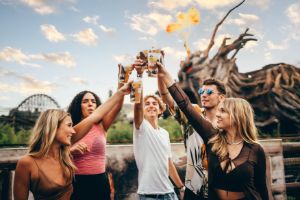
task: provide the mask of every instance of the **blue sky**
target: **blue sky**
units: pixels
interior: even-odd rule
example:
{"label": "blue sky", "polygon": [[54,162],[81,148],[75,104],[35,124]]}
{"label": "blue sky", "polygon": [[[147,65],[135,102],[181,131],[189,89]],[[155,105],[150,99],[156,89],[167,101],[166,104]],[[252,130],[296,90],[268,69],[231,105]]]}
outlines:
{"label": "blue sky", "polygon": [[[176,21],[176,17],[179,12],[186,12],[189,8],[194,7],[200,11],[200,23],[190,29],[188,39],[192,52],[205,48],[215,25],[229,9],[239,2],[235,0],[115,0],[108,1],[100,0],[89,0],[85,1],[73,0],[0,0],[0,109],[0,113],[17,106],[23,99],[32,94],[41,93],[47,94],[54,98],[63,107],[67,106],[75,94],[86,89],[91,90],[98,94],[103,101],[107,99],[109,89],[116,90],[117,82],[117,64],[124,61],[128,56],[135,56],[138,52],[152,47],[165,49],[165,64],[175,78],[179,68],[179,61],[185,58],[186,53],[183,47],[183,41],[179,33],[167,33],[165,29],[167,24]],[[216,36],[217,46],[225,35],[234,39],[248,27],[258,40],[247,44],[237,55],[237,62],[240,72],[246,72],[259,69],[267,64],[283,62],[300,67],[299,53],[300,49],[300,0],[247,0],[244,4],[232,13],[223,25]],[[144,74],[144,93],[150,93],[156,90],[156,80],[148,77]],[[209,55],[214,56],[215,47]],[[128,96],[125,101],[129,101]]]}

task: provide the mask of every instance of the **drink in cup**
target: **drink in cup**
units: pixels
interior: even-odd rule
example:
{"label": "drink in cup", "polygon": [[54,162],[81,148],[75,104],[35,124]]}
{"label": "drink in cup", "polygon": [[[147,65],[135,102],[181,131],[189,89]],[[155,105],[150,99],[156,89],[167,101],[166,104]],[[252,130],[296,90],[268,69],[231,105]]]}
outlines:
{"label": "drink in cup", "polygon": [[123,65],[122,64],[118,64],[119,71],[118,75],[118,79],[119,83],[124,83],[125,81],[125,70]]}
{"label": "drink in cup", "polygon": [[129,77],[133,70],[133,65],[129,65],[125,66],[121,64],[118,64],[119,68],[119,82],[122,83],[127,83],[129,79]]}
{"label": "drink in cup", "polygon": [[158,70],[156,64],[158,62],[163,63],[163,54],[162,50],[158,49],[152,49],[154,50],[149,50],[147,56],[148,62],[147,67],[148,65],[148,76],[151,77],[157,77]]}
{"label": "drink in cup", "polygon": [[125,69],[125,83],[127,83],[129,79],[129,75],[130,76],[132,72],[134,67],[132,66],[134,65],[128,65],[124,67]]}
{"label": "drink in cup", "polygon": [[139,103],[141,102],[142,86],[142,80],[140,79],[133,81],[131,85],[130,100],[133,103]]}

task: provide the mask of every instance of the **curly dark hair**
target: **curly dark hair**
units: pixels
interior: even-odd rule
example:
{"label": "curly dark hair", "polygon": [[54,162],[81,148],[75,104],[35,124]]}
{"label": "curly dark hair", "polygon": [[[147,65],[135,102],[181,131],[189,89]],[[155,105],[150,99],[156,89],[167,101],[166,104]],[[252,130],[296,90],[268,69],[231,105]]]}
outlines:
{"label": "curly dark hair", "polygon": [[73,99],[68,107],[68,108],[67,112],[71,114],[71,117],[74,125],[78,124],[82,119],[82,115],[81,104],[83,98],[86,93],[89,93],[93,95],[96,101],[96,107],[100,106],[101,105],[101,101],[99,97],[94,93],[90,91],[85,90],[77,94]]}

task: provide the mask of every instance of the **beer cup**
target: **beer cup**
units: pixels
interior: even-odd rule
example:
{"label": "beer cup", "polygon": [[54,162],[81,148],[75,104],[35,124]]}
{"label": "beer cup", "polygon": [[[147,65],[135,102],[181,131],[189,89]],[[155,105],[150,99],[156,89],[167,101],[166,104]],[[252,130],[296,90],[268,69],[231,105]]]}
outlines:
{"label": "beer cup", "polygon": [[125,83],[125,69],[123,65],[122,64],[118,64],[119,70],[118,75],[118,79],[119,83]]}
{"label": "beer cup", "polygon": [[158,62],[163,63],[163,54],[161,50],[159,49],[152,49],[154,50],[149,50],[147,55],[148,63],[147,65],[148,69],[148,77],[157,77],[158,71],[156,63]]}
{"label": "beer cup", "polygon": [[141,102],[142,90],[142,80],[140,79],[133,81],[131,85],[130,100],[133,103],[139,103]]}

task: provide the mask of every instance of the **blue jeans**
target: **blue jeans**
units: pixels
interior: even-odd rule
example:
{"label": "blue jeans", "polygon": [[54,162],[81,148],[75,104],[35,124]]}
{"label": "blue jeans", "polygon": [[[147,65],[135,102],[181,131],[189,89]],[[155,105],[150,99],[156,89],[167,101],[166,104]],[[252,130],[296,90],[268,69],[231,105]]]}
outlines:
{"label": "blue jeans", "polygon": [[158,200],[178,200],[177,196],[173,191],[172,193],[162,194],[139,194],[139,199],[142,200],[155,200],[153,199]]}

